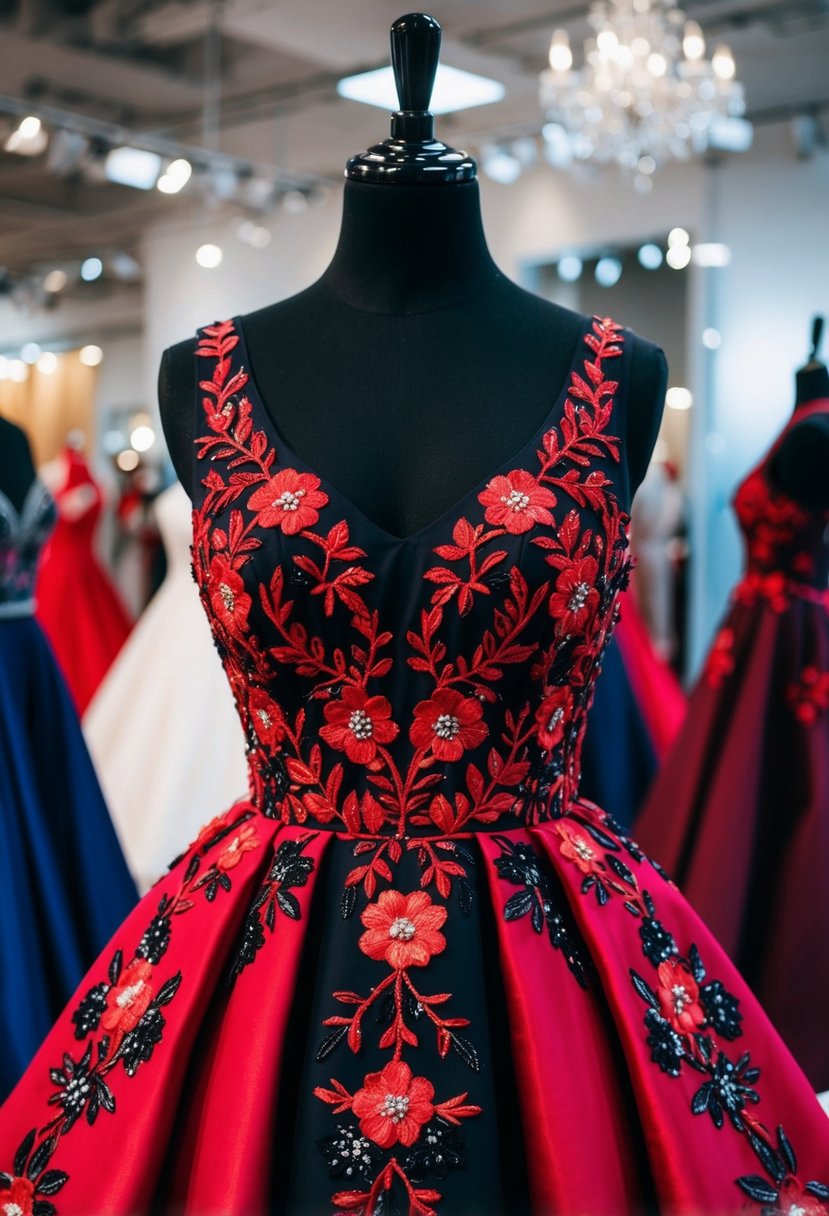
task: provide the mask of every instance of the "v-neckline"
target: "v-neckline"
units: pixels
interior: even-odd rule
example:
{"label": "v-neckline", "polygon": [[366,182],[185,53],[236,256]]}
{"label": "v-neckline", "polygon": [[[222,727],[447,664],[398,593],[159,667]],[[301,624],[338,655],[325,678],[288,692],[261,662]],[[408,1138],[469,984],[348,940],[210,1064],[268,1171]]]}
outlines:
{"label": "v-neckline", "polygon": [[372,519],[345,494],[323,476],[307,461],[295,452],[279,431],[254,376],[241,316],[232,317],[233,328],[238,340],[238,352],[243,371],[247,374],[247,386],[261,412],[260,423],[277,450],[277,461],[283,468],[287,462],[279,457],[280,450],[287,455],[289,464],[317,478],[323,490],[330,497],[339,501],[344,512],[355,517],[365,526],[390,545],[409,545],[424,541],[450,521],[457,522],[471,498],[476,498],[493,479],[521,466],[521,462],[530,449],[536,449],[541,439],[558,421],[570,392],[573,377],[583,353],[586,339],[592,328],[592,319],[582,324],[564,382],[550,410],[542,422],[522,446],[493,471],[483,478],[436,518],[414,532],[401,537],[386,529]]}
{"label": "v-neckline", "polygon": [[38,504],[41,497],[45,499],[51,497],[51,493],[45,483],[36,475],[31,482],[25,493],[19,510],[5,492],[0,489],[0,508],[12,524],[14,540],[19,540],[25,533],[25,528],[35,516],[36,508],[33,504]]}

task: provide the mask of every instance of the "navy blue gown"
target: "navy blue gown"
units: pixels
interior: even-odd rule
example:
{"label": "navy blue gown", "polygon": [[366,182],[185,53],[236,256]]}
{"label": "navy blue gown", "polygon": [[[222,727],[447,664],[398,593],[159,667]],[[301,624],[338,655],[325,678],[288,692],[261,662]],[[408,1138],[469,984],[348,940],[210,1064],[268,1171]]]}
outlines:
{"label": "navy blue gown", "polygon": [[49,645],[34,615],[34,581],[39,554],[57,516],[54,501],[42,482],[34,480],[19,513],[0,491],[0,1044],[0,1099],[5,1097],[22,1072],[94,957],[138,898],[125,863],[84,742],[77,715]]}

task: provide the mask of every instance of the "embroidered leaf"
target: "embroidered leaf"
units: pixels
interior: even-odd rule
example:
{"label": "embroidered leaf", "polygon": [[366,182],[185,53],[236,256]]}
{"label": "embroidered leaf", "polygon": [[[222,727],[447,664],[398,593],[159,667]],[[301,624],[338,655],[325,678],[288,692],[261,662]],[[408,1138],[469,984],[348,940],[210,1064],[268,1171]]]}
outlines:
{"label": "embroidered leaf", "polygon": [[659,1004],[655,994],[648,984],[636,971],[631,968],[629,973],[633,984],[638,994],[652,1007],[657,1010],[659,1009]]}
{"label": "embroidered leaf", "polygon": [[737,1178],[737,1185],[755,1202],[766,1204],[777,1204],[778,1192],[764,1179],[756,1174]]}
{"label": "embroidered leaf", "polygon": [[290,919],[301,920],[301,910],[299,902],[292,892],[280,888],[276,893],[276,897],[280,908]]}
{"label": "embroidered leaf", "polygon": [[57,1138],[50,1137],[39,1145],[33,1154],[27,1168],[26,1173],[27,1178],[33,1181],[44,1171],[57,1146]]}
{"label": "embroidered leaf", "polygon": [[690,947],[688,957],[691,964],[692,972],[695,980],[699,985],[705,979],[706,971],[700,955],[698,949],[694,943]]}
{"label": "embroidered leaf", "polygon": [[[791,1144],[785,1134],[782,1125],[778,1125],[777,1132],[778,1147],[791,1175],[797,1173],[797,1162],[795,1154]],[[829,1198],[829,1190],[827,1194],[824,1198]]]}
{"label": "embroidered leaf", "polygon": [[347,1029],[347,1024],[340,1026],[323,1040],[315,1056],[315,1061],[320,1062],[326,1058],[335,1049],[345,1036]]}
{"label": "embroidered leaf", "polygon": [[526,915],[530,910],[534,901],[533,891],[530,889],[524,889],[518,891],[511,895],[504,906],[504,918],[508,921],[514,920]]}
{"label": "embroidered leaf", "polygon": [[109,967],[108,977],[111,985],[116,985],[120,977],[123,959],[123,954],[122,950],[118,949],[113,957]]}
{"label": "embroidered leaf", "polygon": [[13,1164],[14,1174],[19,1177],[23,1175],[29,1155],[34,1145],[36,1136],[36,1129],[32,1128],[15,1153]]}
{"label": "embroidered leaf", "polygon": [[183,973],[179,972],[165,982],[152,1003],[156,1007],[162,1006],[167,1004],[172,1000],[180,985]]}
{"label": "embroidered leaf", "polygon": [[824,1201],[829,1200],[829,1185],[816,1181],[810,1181],[805,1184],[803,1190]]}

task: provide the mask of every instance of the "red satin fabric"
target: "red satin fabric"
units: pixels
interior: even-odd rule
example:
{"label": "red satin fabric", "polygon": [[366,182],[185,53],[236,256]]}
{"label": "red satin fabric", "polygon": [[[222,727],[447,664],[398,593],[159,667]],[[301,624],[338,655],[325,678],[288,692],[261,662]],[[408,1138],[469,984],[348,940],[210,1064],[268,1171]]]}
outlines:
{"label": "red satin fabric", "polygon": [[645,720],[654,750],[660,761],[664,760],[681,727],[686,711],[686,697],[676,676],[654,647],[638,608],[633,588],[629,588],[622,597],[620,618],[615,634],[635,697]]}

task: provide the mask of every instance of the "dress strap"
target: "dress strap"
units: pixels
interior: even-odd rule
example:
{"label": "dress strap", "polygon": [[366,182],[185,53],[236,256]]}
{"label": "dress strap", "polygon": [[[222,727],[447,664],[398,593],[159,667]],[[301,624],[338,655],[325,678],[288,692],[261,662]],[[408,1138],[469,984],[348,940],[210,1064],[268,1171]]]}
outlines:
{"label": "dress strap", "polygon": [[199,328],[196,332],[196,348],[194,354],[194,416],[192,465],[193,505],[198,505],[204,494],[205,465],[200,459],[203,441],[221,430],[221,425],[217,425],[217,418],[225,417],[229,427],[233,418],[233,410],[230,402],[236,378],[232,373],[233,353],[239,342],[232,320],[218,322]]}

